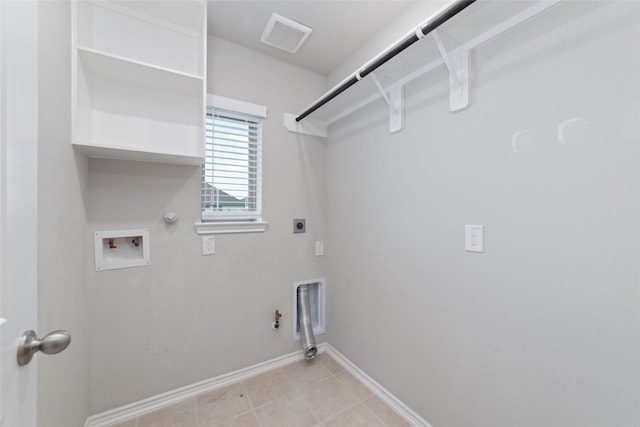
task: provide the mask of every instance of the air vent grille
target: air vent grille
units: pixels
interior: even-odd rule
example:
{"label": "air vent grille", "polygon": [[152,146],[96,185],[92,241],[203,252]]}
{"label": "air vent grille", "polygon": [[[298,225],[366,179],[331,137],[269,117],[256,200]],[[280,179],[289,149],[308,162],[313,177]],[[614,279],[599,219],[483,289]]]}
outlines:
{"label": "air vent grille", "polygon": [[297,52],[311,33],[312,29],[304,25],[273,12],[265,28],[261,38],[261,42],[276,48],[292,53]]}

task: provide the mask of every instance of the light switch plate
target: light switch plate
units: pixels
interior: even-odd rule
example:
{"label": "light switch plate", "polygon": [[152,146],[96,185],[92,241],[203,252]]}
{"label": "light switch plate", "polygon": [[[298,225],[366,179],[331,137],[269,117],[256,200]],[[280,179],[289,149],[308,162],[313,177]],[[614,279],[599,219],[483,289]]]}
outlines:
{"label": "light switch plate", "polygon": [[324,254],[324,241],[316,241],[315,244],[315,256],[323,256]]}
{"label": "light switch plate", "polygon": [[472,252],[483,252],[483,225],[465,225],[465,250]]}

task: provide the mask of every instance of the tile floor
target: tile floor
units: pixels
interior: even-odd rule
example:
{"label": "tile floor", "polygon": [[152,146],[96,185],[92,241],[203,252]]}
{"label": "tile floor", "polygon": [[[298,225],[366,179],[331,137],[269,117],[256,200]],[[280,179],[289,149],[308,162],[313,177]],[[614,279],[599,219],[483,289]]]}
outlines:
{"label": "tile floor", "polygon": [[111,427],[201,427],[210,426],[233,427],[302,427],[409,426],[409,424],[325,353],[321,353],[312,361],[300,361],[267,372],[239,383],[199,395],[171,406],[116,425]]}

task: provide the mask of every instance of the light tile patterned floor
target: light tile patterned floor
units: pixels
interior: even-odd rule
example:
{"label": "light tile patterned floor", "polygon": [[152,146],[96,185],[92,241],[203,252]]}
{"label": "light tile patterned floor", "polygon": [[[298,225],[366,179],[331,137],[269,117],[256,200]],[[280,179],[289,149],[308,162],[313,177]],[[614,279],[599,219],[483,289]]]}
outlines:
{"label": "light tile patterned floor", "polygon": [[409,424],[325,353],[321,353],[312,361],[300,361],[262,374],[239,383],[199,395],[171,406],[126,422],[120,423],[112,427],[203,427],[207,426],[236,427],[350,427],[360,426],[381,427],[409,426]]}

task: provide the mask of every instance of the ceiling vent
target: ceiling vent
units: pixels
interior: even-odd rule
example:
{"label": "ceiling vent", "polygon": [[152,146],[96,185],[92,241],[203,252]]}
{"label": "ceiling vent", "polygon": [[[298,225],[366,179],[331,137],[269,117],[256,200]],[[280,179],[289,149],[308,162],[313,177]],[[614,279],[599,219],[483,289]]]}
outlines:
{"label": "ceiling vent", "polygon": [[312,29],[304,25],[273,12],[265,28],[261,38],[261,42],[276,48],[292,53],[297,52],[306,40],[312,31]]}

